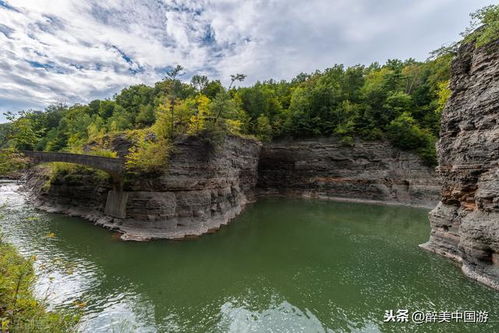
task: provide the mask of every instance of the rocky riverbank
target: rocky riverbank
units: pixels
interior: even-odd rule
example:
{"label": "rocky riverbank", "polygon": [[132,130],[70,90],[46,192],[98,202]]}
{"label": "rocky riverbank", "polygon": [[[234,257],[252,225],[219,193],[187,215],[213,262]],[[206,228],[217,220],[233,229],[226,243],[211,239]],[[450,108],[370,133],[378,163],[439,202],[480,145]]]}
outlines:
{"label": "rocky riverbank", "polygon": [[463,272],[468,276],[499,290],[499,40],[484,47],[477,48],[472,44],[466,44],[462,46],[453,62],[451,85],[452,95],[442,115],[441,139],[438,144],[439,170],[443,180],[442,194],[440,204],[429,214],[432,228],[429,242],[421,245],[424,248],[455,260],[461,264]]}
{"label": "rocky riverbank", "polygon": [[239,214],[246,204],[254,199],[254,191],[256,183],[258,158],[261,144],[254,140],[228,135],[222,143],[214,145],[201,138],[195,137],[187,137],[177,141],[170,157],[168,170],[162,174],[147,178],[133,179],[126,183],[124,189],[128,196],[125,219],[112,218],[103,214],[107,193],[111,188],[109,182],[95,177],[92,173],[68,177],[61,175],[50,181],[50,186],[46,186],[49,176],[42,166],[28,174],[26,187],[31,194],[32,201],[41,209],[48,211],[83,217],[97,224],[120,232],[124,240],[146,240],[159,238],[180,239],[198,236],[205,233],[213,232]]}
{"label": "rocky riverbank", "polygon": [[424,165],[417,155],[397,149],[387,142],[356,140],[352,145],[347,145],[334,138],[325,138],[321,139],[276,142],[264,146],[260,157],[258,186],[260,194],[275,194],[327,199],[400,204],[432,208],[438,203],[440,188],[439,182],[433,169]]}
{"label": "rocky riverbank", "polygon": [[[177,141],[165,172],[153,177],[130,178],[125,184],[126,202],[126,218],[120,220],[103,214],[108,192],[112,189],[107,178],[96,177],[96,173],[88,169],[72,174],[58,173],[54,179],[42,165],[28,173],[26,186],[35,205],[41,209],[85,218],[97,224],[120,232],[124,240],[146,240],[159,238],[176,239],[190,238],[215,231],[240,213],[246,204],[254,200],[255,195],[295,195],[325,199],[372,202],[434,207],[438,199],[439,185],[433,170],[425,166],[415,154],[401,151],[384,142],[364,142],[359,140],[353,145],[346,145],[334,138],[270,143],[263,146],[255,140],[229,136],[220,144],[212,145],[201,138],[187,137]],[[115,150],[120,152],[124,146],[121,140]]]}

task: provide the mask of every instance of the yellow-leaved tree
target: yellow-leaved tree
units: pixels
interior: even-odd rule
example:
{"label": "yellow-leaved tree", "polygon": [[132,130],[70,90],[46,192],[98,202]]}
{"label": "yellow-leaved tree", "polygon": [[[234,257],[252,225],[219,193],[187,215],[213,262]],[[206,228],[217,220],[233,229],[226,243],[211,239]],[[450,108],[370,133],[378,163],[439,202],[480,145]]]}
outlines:
{"label": "yellow-leaved tree", "polygon": [[207,122],[212,120],[213,116],[211,112],[210,105],[210,100],[207,96],[203,95],[198,95],[195,99],[195,110],[194,114],[190,118],[187,133],[191,135],[194,135],[203,131],[207,128]]}
{"label": "yellow-leaved tree", "polygon": [[129,135],[134,143],[127,156],[126,166],[129,171],[139,173],[154,173],[161,172],[167,165],[171,147],[171,123],[173,120],[170,111],[170,102],[165,98],[161,102],[156,109],[156,119],[154,123],[150,128],[131,131],[129,131]]}

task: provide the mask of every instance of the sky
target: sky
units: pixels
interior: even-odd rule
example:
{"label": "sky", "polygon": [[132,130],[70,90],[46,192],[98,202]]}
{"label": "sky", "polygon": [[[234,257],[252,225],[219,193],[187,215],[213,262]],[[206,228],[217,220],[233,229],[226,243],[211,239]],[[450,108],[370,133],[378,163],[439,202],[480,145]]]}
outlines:
{"label": "sky", "polygon": [[[459,35],[469,24],[471,12],[496,1],[465,0],[196,0],[0,0],[0,113],[25,109],[41,109],[53,103],[85,103],[98,98],[110,98],[124,87],[142,83],[150,85],[163,78],[168,70],[180,63],[185,69],[182,79],[188,81],[193,74],[207,75],[211,79],[219,79],[227,85],[231,74],[242,73],[248,75],[242,86],[269,79],[289,79],[300,73],[324,69],[337,64],[353,65],[380,62],[395,58],[425,60],[431,51],[459,39]],[[0,123],[6,120],[0,115]]]}

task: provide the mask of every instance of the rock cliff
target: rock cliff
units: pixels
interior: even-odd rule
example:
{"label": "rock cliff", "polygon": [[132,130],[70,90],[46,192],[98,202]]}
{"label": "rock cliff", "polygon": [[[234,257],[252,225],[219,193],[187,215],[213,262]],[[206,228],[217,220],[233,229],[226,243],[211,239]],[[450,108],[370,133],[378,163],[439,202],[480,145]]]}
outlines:
{"label": "rock cliff", "polygon": [[265,194],[296,195],[306,197],[368,201],[403,204],[433,208],[438,201],[440,188],[439,183],[432,168],[425,166],[417,155],[397,149],[386,142],[356,140],[353,145],[346,145],[334,138],[326,138],[318,140],[284,141],[265,145],[262,150],[259,167],[259,192]]}
{"label": "rock cliff", "polygon": [[[124,187],[124,198],[123,204],[126,218],[122,219],[107,216],[103,213],[111,186],[110,182],[88,170],[72,174],[60,174],[54,179],[50,179],[42,166],[29,174],[27,184],[35,204],[41,209],[84,217],[98,224],[120,232],[125,240],[146,240],[156,238],[180,239],[192,237],[214,231],[240,213],[246,203],[253,200],[255,194],[280,194],[333,199],[371,201],[433,207],[438,200],[439,186],[432,169],[424,166],[416,155],[401,151],[384,142],[369,142],[357,141],[353,146],[345,145],[333,138],[272,143],[263,146],[254,140],[228,136],[221,144],[212,145],[196,137],[187,137],[177,141],[165,172],[151,177],[129,178]],[[122,141],[115,150],[119,151],[124,145]]]}
{"label": "rock cliff", "polygon": [[439,170],[443,180],[441,200],[437,207],[430,212],[430,221],[432,229],[429,242],[420,245],[424,248],[455,260],[462,264],[462,270],[467,276],[499,289],[499,40],[485,47],[477,48],[472,44],[466,44],[461,46],[452,64],[451,97],[442,114],[441,137],[438,144]]}
{"label": "rock cliff", "polygon": [[246,203],[254,199],[254,190],[256,183],[258,158],[261,144],[255,141],[228,135],[220,145],[212,145],[203,139],[195,137],[186,137],[176,143],[169,161],[168,170],[161,175],[149,178],[133,179],[125,185],[125,192],[128,197],[126,203],[126,219],[117,219],[105,216],[103,212],[107,194],[111,187],[108,181],[99,180],[92,172],[68,176],[62,175],[52,180],[50,186],[45,186],[49,176],[43,172],[43,166],[32,172],[28,176],[27,186],[31,191],[35,203],[39,208],[49,211],[81,216],[98,224],[122,232],[122,239],[144,240],[159,238],[179,239],[191,237],[214,231],[234,217],[242,210]]}

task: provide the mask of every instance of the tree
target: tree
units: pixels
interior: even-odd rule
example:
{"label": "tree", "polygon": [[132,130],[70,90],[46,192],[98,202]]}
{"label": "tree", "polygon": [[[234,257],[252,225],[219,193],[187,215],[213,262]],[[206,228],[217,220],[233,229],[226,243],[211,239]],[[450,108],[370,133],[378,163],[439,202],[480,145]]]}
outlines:
{"label": "tree", "polygon": [[182,84],[177,78],[178,74],[179,76],[183,70],[183,66],[177,65],[176,67],[167,72],[167,80],[171,83],[170,90],[170,104],[169,102],[171,118],[170,120],[171,126],[170,136],[174,136],[174,126],[175,122],[174,115],[174,109],[176,100],[178,97],[182,88]]}
{"label": "tree", "polygon": [[139,108],[139,112],[136,118],[136,127],[141,128],[150,126],[154,123],[155,119],[154,110],[152,105],[148,104],[146,105],[140,105]]}
{"label": "tree", "polygon": [[235,74],[230,76],[231,78],[231,82],[228,88],[229,91],[235,81],[243,82],[246,77],[246,75],[244,74]]}
{"label": "tree", "polygon": [[393,145],[402,149],[410,150],[424,147],[428,145],[430,141],[429,134],[426,133],[418,127],[414,119],[411,117],[409,112],[404,112],[390,123],[388,127],[387,126],[388,135]]}
{"label": "tree", "polygon": [[208,85],[209,81],[207,76],[203,75],[194,75],[191,79],[191,84],[195,87],[198,92],[200,92],[205,89]]}
{"label": "tree", "polygon": [[13,122],[13,126],[11,128],[11,132],[9,137],[14,147],[19,150],[33,150],[34,147],[39,139],[38,132],[37,134],[33,128],[32,121],[25,117],[21,117]]}
{"label": "tree", "polygon": [[202,89],[201,93],[205,95],[210,99],[214,99],[216,95],[225,90],[223,86],[219,80],[214,80],[216,81],[211,81],[207,84],[205,88]]}
{"label": "tree", "polygon": [[383,116],[383,121],[387,123],[394,119],[402,113],[404,112],[408,112],[412,111],[413,104],[411,96],[401,91],[398,91],[393,93],[387,97],[383,106],[384,111]]}
{"label": "tree", "polygon": [[262,114],[257,119],[256,129],[255,132],[258,138],[263,141],[270,141],[272,137],[272,127],[269,120],[266,116]]}
{"label": "tree", "polygon": [[171,69],[166,72],[166,78],[170,79],[171,80],[175,80],[177,76],[181,75],[184,68],[180,65],[176,65],[175,67]]}
{"label": "tree", "polygon": [[484,46],[499,38],[499,5],[489,5],[478,10],[470,15],[472,19],[470,25],[463,34],[464,36],[464,42],[474,41],[477,47]]}
{"label": "tree", "polygon": [[215,116],[214,121],[215,125],[217,125],[220,119],[229,118],[237,113],[237,108],[234,102],[230,97],[228,93],[222,92],[215,97],[210,105],[211,113]]}
{"label": "tree", "polygon": [[211,100],[207,96],[203,95],[200,95],[195,98],[195,105],[196,109],[194,113],[190,118],[187,133],[191,135],[194,135],[201,132],[205,131],[207,128],[207,124],[213,117],[212,110],[210,107]]}

